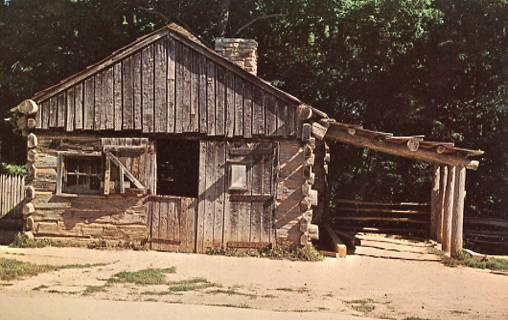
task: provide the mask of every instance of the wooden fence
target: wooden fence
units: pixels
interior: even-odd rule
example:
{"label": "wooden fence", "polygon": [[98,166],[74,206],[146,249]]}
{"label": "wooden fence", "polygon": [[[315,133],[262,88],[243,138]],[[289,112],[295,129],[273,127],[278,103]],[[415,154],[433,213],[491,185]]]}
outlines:
{"label": "wooden fence", "polygon": [[330,211],[330,216],[329,221],[334,229],[338,231],[367,232],[412,235],[427,237],[429,233],[430,223],[430,205],[427,203],[413,203],[409,202],[397,203],[386,203],[348,200],[337,200],[334,207]]}
{"label": "wooden fence", "polygon": [[21,218],[22,203],[24,198],[25,179],[24,176],[16,176],[5,174],[0,174],[0,219],[11,218]]}
{"label": "wooden fence", "polygon": [[467,247],[483,253],[498,254],[508,254],[508,220],[504,219],[483,217],[466,217],[464,221],[464,235]]}

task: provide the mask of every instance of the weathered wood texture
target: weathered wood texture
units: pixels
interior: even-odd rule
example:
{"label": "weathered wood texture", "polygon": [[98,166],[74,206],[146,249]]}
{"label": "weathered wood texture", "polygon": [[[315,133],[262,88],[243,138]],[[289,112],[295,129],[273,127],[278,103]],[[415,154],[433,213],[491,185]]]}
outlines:
{"label": "weathered wood texture", "polygon": [[253,81],[248,80],[233,69],[227,69],[187,44],[170,36],[166,36],[156,41],[147,44],[140,50],[124,57],[113,65],[107,66],[85,79],[69,87],[65,92],[51,96],[44,96],[44,100],[37,101],[41,107],[36,117],[36,128],[40,130],[58,128],[63,128],[70,132],[79,130],[100,131],[136,130],[148,133],[179,133],[214,136],[245,137],[295,137],[298,122],[296,114],[297,103],[281,98]]}
{"label": "weathered wood texture", "polygon": [[304,149],[299,142],[288,141],[279,143],[279,152],[278,166],[280,169],[277,179],[277,206],[275,212],[276,242],[280,245],[293,245],[300,242],[300,238],[302,234],[299,228],[299,221],[303,218],[303,213],[299,205],[304,198],[302,190],[302,186],[307,179],[305,175],[304,164],[305,158]]}
{"label": "weathered wood texture", "polygon": [[451,242],[451,256],[455,257],[459,257],[462,252],[463,248],[463,234],[464,212],[464,205],[466,190],[465,192],[465,187],[466,169],[463,167],[458,167],[455,172],[456,176],[455,180],[456,184],[454,191],[453,215],[452,219]]}
{"label": "weathered wood texture", "polygon": [[[215,141],[205,141],[201,143],[200,172],[201,179],[199,188],[197,228],[197,252],[205,252],[208,248],[225,247],[240,243],[244,246],[253,247],[262,244],[274,242],[273,216],[275,191],[273,162],[275,158],[276,145],[272,143],[246,143]],[[229,190],[230,164],[246,164],[247,186],[244,190]]]}
{"label": "weathered wood texture", "polygon": [[150,196],[147,202],[148,218],[148,240],[150,243],[150,248],[154,250],[181,252],[195,252],[195,225],[197,210],[197,198],[165,196]]}
{"label": "weathered wood texture", "polygon": [[[5,174],[0,174],[0,219],[3,220],[14,218],[12,219],[20,218],[21,210],[21,205],[23,201],[25,192],[25,178],[22,176],[17,176]],[[1,220],[0,222],[0,228],[1,226]]]}
{"label": "weathered wood texture", "polygon": [[36,211],[31,215],[34,223],[32,230],[36,237],[62,237],[110,239],[132,241],[143,241],[147,238],[145,206],[142,195],[126,178],[124,187],[127,191],[125,195],[120,195],[119,169],[111,164],[111,169],[109,195],[86,195],[72,196],[55,194],[57,189],[57,169],[59,152],[75,152],[83,154],[102,151],[105,147],[116,146],[111,151],[136,178],[147,187],[149,193],[155,188],[155,160],[153,147],[146,138],[100,138],[95,136],[85,135],[52,136],[39,133],[38,138],[38,144],[35,149],[35,158],[32,165],[34,171],[28,175],[28,183],[35,189],[35,198],[32,202]]}

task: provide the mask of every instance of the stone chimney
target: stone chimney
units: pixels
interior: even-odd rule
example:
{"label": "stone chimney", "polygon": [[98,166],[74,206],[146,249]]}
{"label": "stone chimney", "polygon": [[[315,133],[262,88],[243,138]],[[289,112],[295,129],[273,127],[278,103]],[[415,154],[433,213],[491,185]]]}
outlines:
{"label": "stone chimney", "polygon": [[229,60],[233,62],[241,67],[247,71],[255,75],[257,74],[257,50],[258,44],[255,40],[251,39],[233,38],[216,38],[215,43],[215,51]]}

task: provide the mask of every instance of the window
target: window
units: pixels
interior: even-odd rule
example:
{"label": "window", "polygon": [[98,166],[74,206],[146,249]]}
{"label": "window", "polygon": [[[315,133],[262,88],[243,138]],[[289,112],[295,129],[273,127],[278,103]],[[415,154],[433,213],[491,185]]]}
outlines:
{"label": "window", "polygon": [[73,194],[100,194],[103,184],[103,157],[92,155],[94,156],[61,156],[60,159],[61,180],[60,184],[61,192]]}
{"label": "window", "polygon": [[248,186],[247,183],[247,165],[243,164],[231,164],[230,167],[230,185],[229,189],[235,191],[243,191],[247,190]]}

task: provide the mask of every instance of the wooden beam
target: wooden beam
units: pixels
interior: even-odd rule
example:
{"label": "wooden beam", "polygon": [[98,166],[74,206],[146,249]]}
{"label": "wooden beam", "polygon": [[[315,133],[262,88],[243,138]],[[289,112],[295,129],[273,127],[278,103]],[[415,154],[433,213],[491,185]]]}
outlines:
{"label": "wooden beam", "polygon": [[411,151],[407,146],[401,144],[391,143],[387,141],[379,140],[372,137],[363,136],[357,133],[354,135],[349,134],[346,129],[335,125],[331,123],[326,133],[326,138],[337,141],[386,153],[394,155],[408,158],[453,166],[462,166],[468,169],[476,170],[478,168],[479,162],[477,161],[451,155],[438,154],[438,153],[432,150],[419,149],[415,151]]}
{"label": "wooden beam", "polygon": [[448,166],[447,184],[445,196],[445,201],[443,223],[443,229],[442,250],[445,252],[450,253],[451,247],[452,226],[453,206],[455,191],[455,176],[456,167],[452,166]]}
{"label": "wooden beam", "polygon": [[125,187],[124,178],[125,172],[123,167],[118,167],[119,171],[119,189],[121,194],[124,194],[125,192]]}
{"label": "wooden beam", "polygon": [[318,139],[319,140],[323,140],[327,132],[327,127],[320,124],[316,122],[313,122],[312,125],[312,135]]}
{"label": "wooden beam", "polygon": [[432,183],[431,196],[431,200],[430,231],[430,236],[432,240],[437,240],[437,220],[439,217],[439,211],[440,207],[439,202],[439,196],[440,174],[440,168],[439,164],[434,166],[434,171]]}
{"label": "wooden beam", "polygon": [[144,185],[137,179],[133,176],[131,172],[127,169],[119,159],[109,151],[105,151],[106,155],[106,159],[110,159],[116,166],[123,169],[124,174],[136,187],[137,188],[141,190],[145,190],[146,189]]}
{"label": "wooden beam", "polygon": [[347,247],[331,227],[330,225],[324,225],[325,230],[332,242],[333,247],[336,253],[337,258],[338,257],[346,257],[347,253]]}
{"label": "wooden beam", "polygon": [[454,204],[453,205],[452,231],[451,238],[451,257],[458,257],[462,251],[463,247],[463,230],[464,212],[465,188],[466,168],[460,167],[456,168],[455,177]]}
{"label": "wooden beam", "polygon": [[308,105],[304,104],[300,104],[298,107],[297,112],[298,118],[300,121],[304,121],[309,119],[311,118],[313,113],[312,111],[312,107]]}
{"label": "wooden beam", "polygon": [[109,195],[110,193],[110,169],[111,167],[110,162],[110,158],[106,156],[105,163],[104,184],[103,191],[104,195]]}
{"label": "wooden beam", "polygon": [[437,203],[439,207],[437,211],[436,224],[436,241],[440,243],[442,242],[443,234],[443,222],[444,216],[445,200],[445,196],[447,184],[448,167],[444,165],[440,165],[439,193],[438,203]]}

